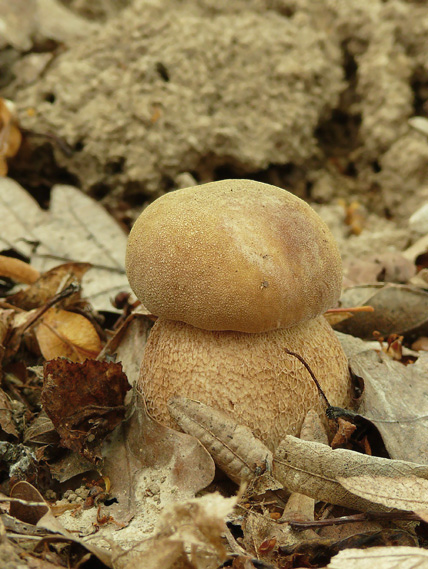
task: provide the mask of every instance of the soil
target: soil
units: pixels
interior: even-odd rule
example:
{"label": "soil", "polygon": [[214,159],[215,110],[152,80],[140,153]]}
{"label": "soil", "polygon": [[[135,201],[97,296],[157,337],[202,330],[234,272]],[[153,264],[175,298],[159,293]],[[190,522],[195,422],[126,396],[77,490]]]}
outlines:
{"label": "soil", "polygon": [[[75,25],[65,26],[64,41],[52,37],[49,27],[34,16],[33,27],[23,21],[20,31],[33,30],[0,51],[2,68],[7,71],[0,94],[16,101],[22,126],[27,131],[26,142],[10,173],[47,203],[53,182],[71,182],[113,209],[131,209],[131,218],[149,200],[193,180],[198,183],[229,177],[248,177],[280,185],[313,202],[326,203],[336,199],[357,200],[374,212],[402,223],[428,196],[428,137],[409,125],[408,118],[428,115],[428,8],[424,2],[397,0],[233,0],[155,0],[113,1],[65,0],[60,8],[74,11]],[[50,3],[54,0],[34,0],[33,5]]]}

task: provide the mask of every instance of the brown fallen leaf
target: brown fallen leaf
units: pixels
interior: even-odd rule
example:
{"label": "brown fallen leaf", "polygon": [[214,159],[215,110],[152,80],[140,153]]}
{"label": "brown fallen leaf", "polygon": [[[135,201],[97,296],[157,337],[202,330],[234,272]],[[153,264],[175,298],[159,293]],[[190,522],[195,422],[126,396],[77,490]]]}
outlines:
{"label": "brown fallen leaf", "polygon": [[428,565],[428,551],[419,548],[404,546],[399,546],[395,547],[378,547],[367,549],[349,549],[341,552],[333,558],[326,569],[373,569],[374,566],[377,569],[425,569]]}
{"label": "brown fallen leaf", "polygon": [[272,459],[272,453],[260,440],[256,438],[248,427],[239,424],[226,413],[212,408],[200,402],[183,397],[176,397],[168,402],[168,409],[175,422],[186,432],[196,437],[210,453],[217,465],[234,481],[238,483],[251,478],[271,469]]}
{"label": "brown fallen leaf", "polygon": [[313,442],[304,441],[288,435],[279,446],[274,456],[273,465],[273,472],[276,479],[282,483],[291,491],[301,492],[315,499],[362,511],[386,511],[388,507],[358,496],[350,492],[338,481],[338,477],[377,476],[383,476],[393,478],[412,476],[428,479],[428,466],[402,461],[364,455],[356,452],[344,449],[332,449],[325,445]]}
{"label": "brown fallen leaf", "polygon": [[0,276],[7,277],[14,281],[27,284],[31,284],[37,281],[41,274],[29,264],[16,258],[0,255]]}
{"label": "brown fallen leaf", "polygon": [[24,443],[27,443],[43,445],[48,445],[57,444],[59,440],[59,437],[51,420],[43,410],[31,423],[24,431]]}
{"label": "brown fallen leaf", "polygon": [[424,464],[428,464],[428,449],[426,443],[426,434],[428,426],[428,393],[426,385],[426,379],[428,371],[428,355],[424,353],[420,356],[415,364],[405,366],[399,362],[394,361],[387,355],[370,350],[358,354],[350,358],[349,362],[352,373],[363,379],[365,388],[360,401],[358,412],[372,422],[380,432],[387,450],[391,458],[410,461]]}
{"label": "brown fallen leaf", "polygon": [[374,331],[378,331],[381,335],[386,337],[393,333],[404,335],[418,329],[421,333],[428,328],[428,293],[416,287],[405,285],[379,283],[378,285],[359,285],[345,289],[341,298],[341,307],[346,308],[368,304],[374,308],[374,312],[363,312],[355,314],[353,318],[346,320],[335,325],[335,330],[367,339],[372,339]]}
{"label": "brown fallen leaf", "polygon": [[92,323],[86,318],[79,314],[64,310],[54,306],[45,312],[36,327],[35,334],[42,354],[47,361],[59,357],[64,357],[76,362],[81,362],[88,358],[96,358],[102,347],[101,341]]}
{"label": "brown fallen leaf", "polygon": [[41,396],[41,401],[44,409],[54,425],[61,438],[62,445],[82,454],[87,460],[97,461],[100,455],[100,448],[104,436],[115,428],[123,419],[125,415],[124,398],[130,387],[120,364],[88,360],[83,363],[73,363],[63,359],[56,359],[45,363],[44,368],[44,383]]}
{"label": "brown fallen leaf", "polygon": [[354,494],[378,504],[381,504],[389,508],[393,508],[408,511],[416,511],[418,510],[428,512],[428,480],[412,475],[392,477],[388,476],[368,475],[360,474],[357,476],[341,476],[337,479],[343,487]]}

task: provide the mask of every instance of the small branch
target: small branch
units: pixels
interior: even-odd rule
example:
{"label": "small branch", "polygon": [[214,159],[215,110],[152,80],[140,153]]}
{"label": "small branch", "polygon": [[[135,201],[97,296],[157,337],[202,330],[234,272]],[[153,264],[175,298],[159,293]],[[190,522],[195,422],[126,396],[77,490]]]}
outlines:
{"label": "small branch", "polygon": [[416,513],[408,511],[395,511],[393,512],[367,512],[360,514],[356,514],[348,516],[344,516],[339,518],[332,518],[323,520],[295,522],[292,521],[288,522],[293,529],[300,530],[311,528],[316,528],[334,525],[341,525],[351,523],[355,523],[363,521],[393,521],[397,520],[416,521],[424,521]]}
{"label": "small branch", "polygon": [[35,323],[47,310],[62,300],[72,295],[80,290],[80,285],[73,282],[63,290],[51,298],[39,309],[34,313],[32,317],[28,320],[20,331],[22,333]]}

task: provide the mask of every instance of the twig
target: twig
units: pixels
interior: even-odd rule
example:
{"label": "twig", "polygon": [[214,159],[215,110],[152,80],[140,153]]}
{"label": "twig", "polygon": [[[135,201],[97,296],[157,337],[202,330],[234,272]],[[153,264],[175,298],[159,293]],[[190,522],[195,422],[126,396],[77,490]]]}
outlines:
{"label": "twig", "polygon": [[351,523],[355,523],[363,521],[393,521],[397,520],[418,521],[423,521],[422,518],[415,513],[410,511],[395,511],[393,512],[368,512],[335,518],[312,521],[292,521],[286,522],[294,529],[302,529],[315,528],[336,525],[341,525]]}

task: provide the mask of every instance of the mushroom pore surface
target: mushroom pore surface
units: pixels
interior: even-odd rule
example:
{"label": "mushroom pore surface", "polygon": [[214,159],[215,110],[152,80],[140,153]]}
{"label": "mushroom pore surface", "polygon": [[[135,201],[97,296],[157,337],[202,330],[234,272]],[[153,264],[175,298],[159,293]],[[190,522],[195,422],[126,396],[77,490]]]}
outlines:
{"label": "mushroom pore surface", "polygon": [[291,326],[319,315],[337,303],[341,291],[342,265],[338,248],[328,228],[312,208],[303,201],[285,190],[270,185],[248,180],[224,180],[168,193],[149,205],[138,218],[129,236],[126,263],[128,278],[135,293],[145,306],[156,315],[173,320],[181,321],[206,330],[231,330],[245,332],[260,332]]}
{"label": "mushroom pore surface", "polygon": [[304,418],[309,409],[315,409],[321,417],[325,417],[326,406],[307,370],[299,360],[285,352],[286,349],[296,352],[308,363],[332,405],[343,406],[349,403],[350,382],[347,359],[333,331],[323,316],[290,328],[255,334],[210,331],[199,329],[183,323],[159,318],[152,330],[146,346],[140,373],[139,387],[143,392],[149,413],[156,419],[169,426],[174,426],[167,410],[167,402],[176,395],[192,398],[214,407],[231,413],[236,421],[246,425],[273,451],[286,434],[298,435]]}

